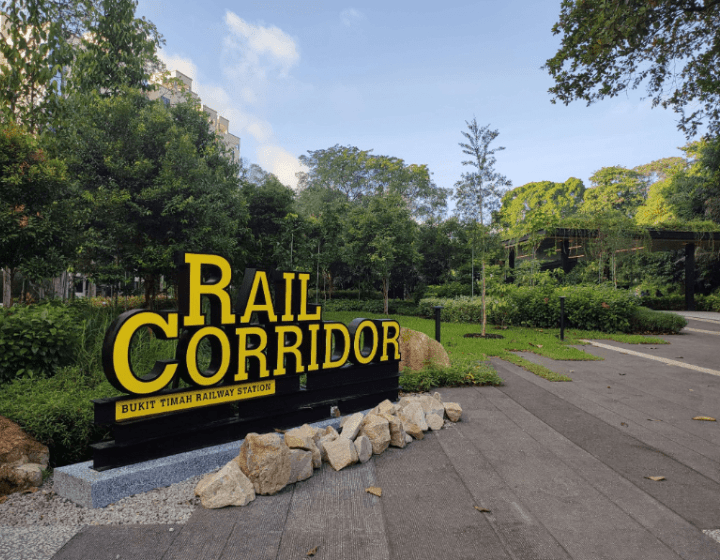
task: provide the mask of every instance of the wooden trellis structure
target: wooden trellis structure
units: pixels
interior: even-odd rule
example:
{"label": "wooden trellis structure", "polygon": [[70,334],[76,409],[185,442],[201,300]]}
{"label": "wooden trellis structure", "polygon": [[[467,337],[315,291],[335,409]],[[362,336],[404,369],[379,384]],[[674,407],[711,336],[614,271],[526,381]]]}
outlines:
{"label": "wooden trellis structure", "polygon": [[[600,235],[599,230],[583,229],[556,228],[552,230],[542,230],[513,239],[509,239],[502,242],[508,253],[508,264],[510,269],[514,269],[517,262],[524,259],[537,258],[541,265],[541,269],[563,268],[567,274],[578,261],[586,257],[588,241],[596,240]],[[629,247],[614,251],[614,253],[641,250],[658,251],[685,250],[685,293],[687,310],[695,310],[694,291],[696,275],[695,258],[695,251],[697,247],[713,249],[720,240],[720,232],[698,232],[651,229],[641,234],[628,234]],[[534,240],[535,250],[530,246]]]}

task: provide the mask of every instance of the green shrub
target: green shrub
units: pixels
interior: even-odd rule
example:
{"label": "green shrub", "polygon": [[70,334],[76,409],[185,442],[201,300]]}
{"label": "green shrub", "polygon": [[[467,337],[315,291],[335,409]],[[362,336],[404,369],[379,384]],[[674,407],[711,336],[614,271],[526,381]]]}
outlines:
{"label": "green shrub", "polygon": [[17,306],[0,311],[0,383],[5,383],[17,377],[37,378],[53,375],[57,368],[71,363],[75,356],[78,344],[79,329],[77,317],[71,310],[64,306],[52,304]]}
{"label": "green shrub", "polygon": [[[362,313],[382,314],[384,307],[382,300],[334,300],[325,302],[322,306],[323,310],[330,312],[348,311]],[[418,308],[412,301],[407,301],[399,299],[389,301],[389,314],[412,315],[416,315],[419,313]]]}
{"label": "green shrub", "polygon": [[681,294],[662,296],[645,296],[641,297],[642,306],[655,310],[685,310],[686,306],[685,300],[685,296]]}
{"label": "green shrub", "polygon": [[[486,298],[486,308],[487,320],[489,324],[543,328],[558,327],[560,318],[560,296],[566,296],[565,313],[567,326],[585,330],[596,330],[606,332],[631,332],[630,320],[637,305],[637,299],[627,291],[600,286],[575,286],[561,287],[543,286],[533,287],[506,285],[498,289],[493,295]],[[421,300],[419,307],[420,315],[428,317],[433,317],[433,307],[439,305],[444,307],[441,316],[442,321],[459,323],[463,322],[480,323],[482,319],[482,306],[480,298],[459,297],[454,299],[429,298]]]}
{"label": "green shrub", "polygon": [[55,467],[90,459],[91,455],[89,444],[101,441],[109,436],[107,428],[96,426],[94,422],[94,412],[92,399],[114,396],[119,393],[105,381],[98,383],[82,375],[77,368],[69,367],[58,372],[54,377],[46,379],[17,379],[0,389],[0,414],[19,424],[30,435],[50,448],[50,464]]}
{"label": "green shrub", "polygon": [[660,334],[677,333],[687,325],[687,320],[682,316],[672,313],[665,313],[658,311],[654,311],[645,307],[638,307],[631,318],[630,323],[634,332]]}
{"label": "green shrub", "polygon": [[434,387],[452,387],[466,385],[500,385],[502,381],[492,367],[484,363],[475,361],[462,364],[454,364],[448,367],[430,365],[417,372],[405,370],[399,380],[401,389],[406,392],[421,392],[428,391]]}
{"label": "green shrub", "polygon": [[471,296],[472,286],[468,283],[463,283],[455,281],[440,285],[433,285],[427,286],[424,294],[426,298],[453,298],[461,296]]}

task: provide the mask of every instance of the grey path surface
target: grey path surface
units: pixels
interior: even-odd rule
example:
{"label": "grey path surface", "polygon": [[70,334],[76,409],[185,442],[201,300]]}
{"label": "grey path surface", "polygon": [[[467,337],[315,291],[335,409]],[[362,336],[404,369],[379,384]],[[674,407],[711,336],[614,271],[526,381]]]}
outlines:
{"label": "grey path surface", "polygon": [[[551,383],[509,363],[493,360],[505,384],[499,387],[441,389],[444,400],[460,402],[464,419],[401,449],[391,449],[367,463],[336,472],[325,465],[314,476],[271,497],[260,496],[247,507],[195,511],[186,525],[84,528],[53,557],[57,559],[300,559],[317,546],[316,559],[458,559],[541,560],[559,559],[720,560],[720,544],[702,531],[720,530],[720,422],[693,421],[695,415],[720,417],[720,378],[600,348],[583,348],[606,359],[592,362],[554,362],[529,353],[524,356],[573,378],[571,383]],[[716,335],[689,331],[668,339],[669,345],[627,347],[684,359],[703,367],[720,367],[714,349],[718,342]],[[382,498],[364,492],[369,485],[382,487]],[[665,476],[664,481],[650,481],[646,476]]]}

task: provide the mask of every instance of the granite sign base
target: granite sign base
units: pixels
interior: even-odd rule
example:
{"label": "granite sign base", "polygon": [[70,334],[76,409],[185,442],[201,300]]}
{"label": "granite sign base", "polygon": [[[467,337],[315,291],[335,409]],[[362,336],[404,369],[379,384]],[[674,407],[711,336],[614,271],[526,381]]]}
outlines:
{"label": "granite sign base", "polygon": [[[220,468],[237,456],[243,440],[237,441],[178,454],[121,467],[100,471],[94,470],[92,461],[55,468],[53,490],[59,495],[82,506],[90,508],[101,508],[114,503],[123,498],[180,482],[196,476],[206,474]],[[334,418],[310,424],[315,427],[322,428],[330,425],[339,430],[340,418]]]}

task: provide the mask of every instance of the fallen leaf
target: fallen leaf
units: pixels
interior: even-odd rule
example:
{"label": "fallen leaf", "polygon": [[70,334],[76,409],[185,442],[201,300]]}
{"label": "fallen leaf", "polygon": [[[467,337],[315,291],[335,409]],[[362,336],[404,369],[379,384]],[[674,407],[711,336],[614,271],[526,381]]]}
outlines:
{"label": "fallen leaf", "polygon": [[607,386],[607,388],[611,388],[611,386]]}
{"label": "fallen leaf", "polygon": [[382,493],[382,491],[380,487],[376,487],[372,487],[366,488],[366,492],[374,495],[378,497],[381,497]]}
{"label": "fallen leaf", "polygon": [[0,499],[0,504],[4,503],[6,500],[7,502],[8,496],[1,496]]}
{"label": "fallen leaf", "polygon": [[287,430],[284,430],[275,428],[274,431],[278,433],[285,434]]}
{"label": "fallen leaf", "polygon": [[603,302],[602,302],[601,306],[605,309],[608,309],[610,307],[607,303]]}
{"label": "fallen leaf", "polygon": [[475,509],[481,512],[490,512],[492,511],[486,508],[483,508],[476,506],[474,506]]}
{"label": "fallen leaf", "polygon": [[622,423],[619,425],[623,426],[628,427],[628,424],[624,422],[620,422]]}
{"label": "fallen leaf", "polygon": [[541,344],[537,344],[537,346],[536,344],[537,348],[541,348],[544,346]]}
{"label": "fallen leaf", "polygon": [[307,555],[308,557],[313,556],[316,554],[319,548],[319,546],[317,546],[307,552]]}
{"label": "fallen leaf", "polygon": [[23,490],[21,493],[23,494],[34,493],[38,491],[38,489],[37,487],[33,487]]}
{"label": "fallen leaf", "polygon": [[627,374],[625,373],[619,373],[619,375],[623,376]]}
{"label": "fallen leaf", "polygon": [[649,479],[655,481],[660,481],[665,480],[665,477],[663,476],[646,476],[643,478]]}
{"label": "fallen leaf", "polygon": [[706,421],[710,421],[715,422],[716,420],[715,418],[707,416],[697,416],[692,418],[694,419],[692,420]]}

